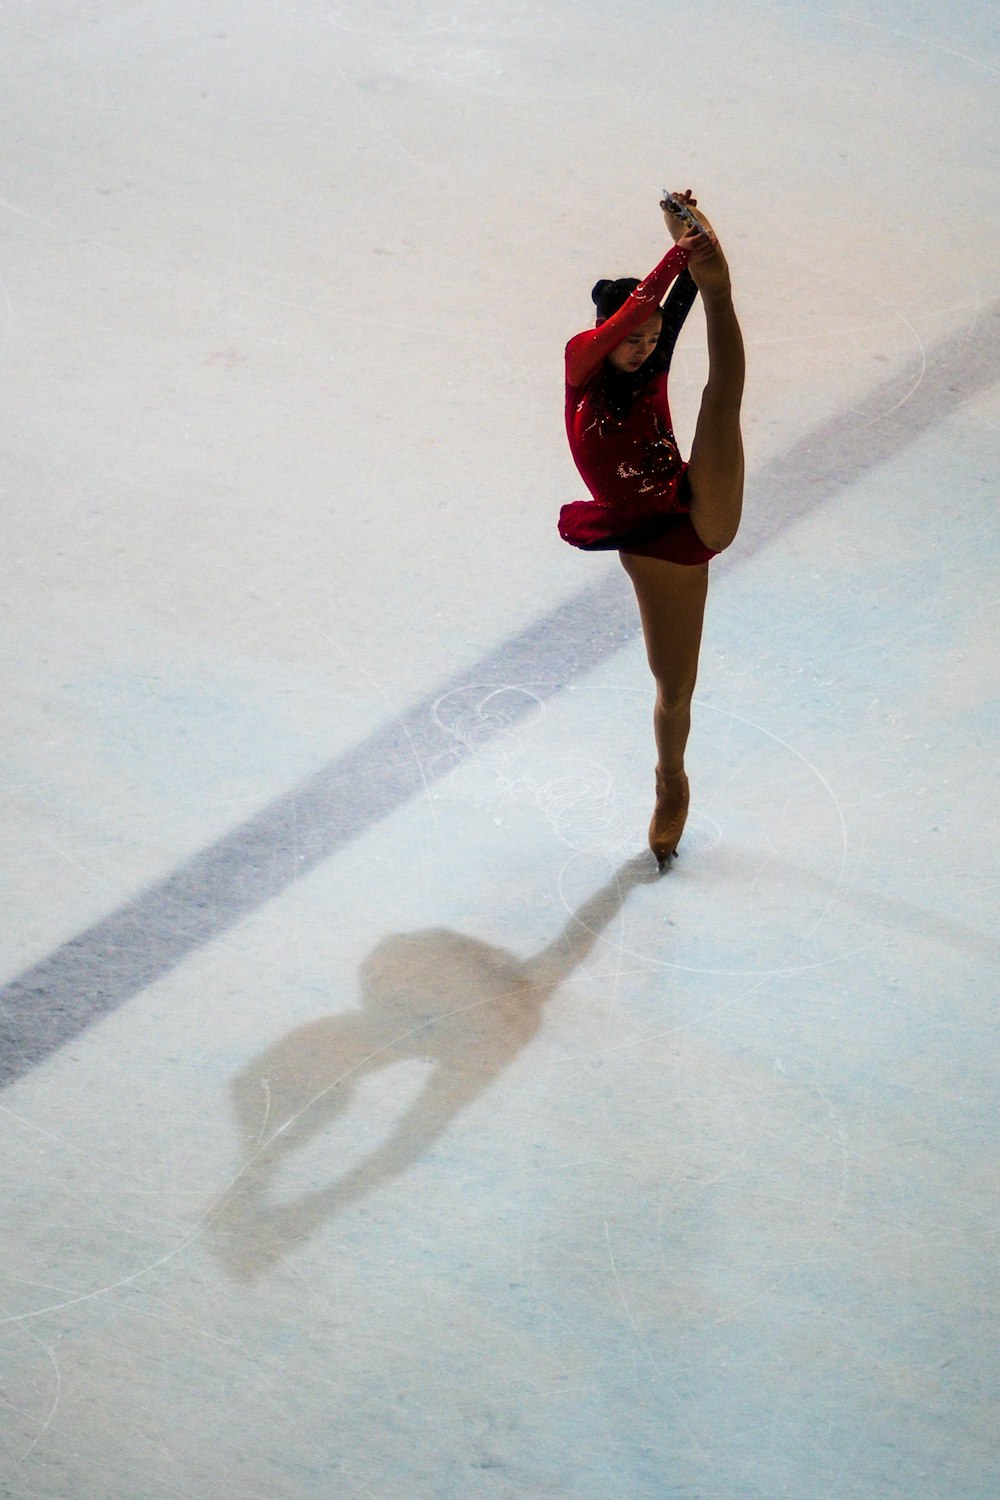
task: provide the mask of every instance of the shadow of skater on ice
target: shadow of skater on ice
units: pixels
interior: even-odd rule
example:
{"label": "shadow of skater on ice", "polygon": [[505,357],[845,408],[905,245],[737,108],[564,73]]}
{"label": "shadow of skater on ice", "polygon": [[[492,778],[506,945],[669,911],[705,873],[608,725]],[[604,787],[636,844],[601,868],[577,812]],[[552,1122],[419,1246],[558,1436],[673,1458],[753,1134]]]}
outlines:
{"label": "shadow of skater on ice", "polygon": [[[603,929],[617,916],[630,889],[658,877],[647,853],[622,865],[607,883],[571,916],[556,940],[526,961],[503,949],[443,928],[388,936],[371,951],[360,970],[363,1007],[302,1025],[264,1051],[232,1082],[232,1096],[243,1159],[242,1169],[213,1211],[208,1230],[214,1252],[232,1276],[252,1281],[336,1214],[407,1171],[426,1154],[460,1112],[485,1091],[539,1031],[544,1004],[591,951]],[[421,1093],[403,1110],[388,1139],[328,1186],[284,1200],[271,1182],[281,1163],[349,1109],[361,1080],[405,1059],[432,1065]]]}

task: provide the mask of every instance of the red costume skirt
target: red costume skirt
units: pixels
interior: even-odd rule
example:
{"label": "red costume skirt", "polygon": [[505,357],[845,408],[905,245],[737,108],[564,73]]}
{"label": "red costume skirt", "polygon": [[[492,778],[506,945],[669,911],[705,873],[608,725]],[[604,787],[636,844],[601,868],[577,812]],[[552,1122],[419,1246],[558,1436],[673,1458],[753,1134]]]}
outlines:
{"label": "red costume skirt", "polygon": [[673,508],[640,518],[625,517],[613,507],[593,501],[579,501],[563,506],[560,513],[558,530],[564,541],[583,550],[613,550],[657,558],[685,565],[699,565],[709,562],[718,553],[706,547],[697,534],[690,520],[690,490],[685,469],[676,488]]}

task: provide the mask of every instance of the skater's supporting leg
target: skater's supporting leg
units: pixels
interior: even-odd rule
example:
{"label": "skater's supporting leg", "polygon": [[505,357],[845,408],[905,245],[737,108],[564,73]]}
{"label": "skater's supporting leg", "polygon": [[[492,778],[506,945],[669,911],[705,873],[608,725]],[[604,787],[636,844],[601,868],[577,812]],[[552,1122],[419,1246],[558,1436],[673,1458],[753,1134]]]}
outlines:
{"label": "skater's supporting leg", "polygon": [[656,684],[654,726],[660,774],[668,776],[681,772],[690,725],[691,698],[695,687],[708,578],[708,565],[688,566],[623,552],[620,559],[635,588],[650,668]]}
{"label": "skater's supporting leg", "polygon": [[621,553],[621,560],[633,583],[639,607],[648,659],[656,684],[654,730],[658,754],[655,806],[649,832],[649,845],[662,870],[675,852],[687,819],[690,792],[684,767],[684,754],[690,727],[691,702],[696,680],[708,576],[708,565],[688,566],[634,554]]}

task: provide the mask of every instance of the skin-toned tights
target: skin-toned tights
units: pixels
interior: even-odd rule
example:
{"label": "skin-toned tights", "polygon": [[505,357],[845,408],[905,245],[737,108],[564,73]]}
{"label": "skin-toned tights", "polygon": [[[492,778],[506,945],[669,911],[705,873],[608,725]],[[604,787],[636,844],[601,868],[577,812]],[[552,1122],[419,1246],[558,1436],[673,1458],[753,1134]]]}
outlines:
{"label": "skin-toned tights", "polygon": [[621,561],[631,580],[636,594],[650,668],[656,683],[654,726],[659,768],[668,776],[682,770],[684,754],[690,728],[691,702],[696,682],[709,568],[708,564],[689,566],[634,554],[620,553]]}

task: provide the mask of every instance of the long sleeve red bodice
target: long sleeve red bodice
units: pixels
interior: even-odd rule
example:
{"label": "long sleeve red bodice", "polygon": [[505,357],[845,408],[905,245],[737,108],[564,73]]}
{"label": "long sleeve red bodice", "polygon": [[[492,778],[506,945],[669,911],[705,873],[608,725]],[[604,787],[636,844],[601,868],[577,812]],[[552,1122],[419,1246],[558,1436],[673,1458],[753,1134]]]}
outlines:
{"label": "long sleeve red bodice", "polygon": [[[576,335],[566,346],[565,421],[571,453],[593,499],[563,506],[558,524],[561,537],[575,546],[591,549],[627,548],[624,543],[652,538],[689,509],[684,465],[673,432],[667,393],[668,368],[674,341],[697,292],[689,276],[674,291],[664,309],[656,372],[638,383],[630,403],[615,398],[614,378],[605,365],[608,354],[656,311],[669,286],[688,263],[688,252],[674,245],[615,313],[600,325]],[[690,522],[685,520],[685,533],[691,533],[683,561],[702,561]]]}

